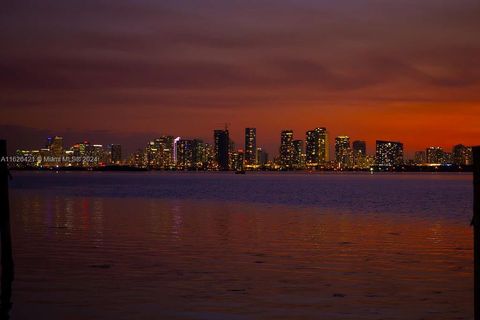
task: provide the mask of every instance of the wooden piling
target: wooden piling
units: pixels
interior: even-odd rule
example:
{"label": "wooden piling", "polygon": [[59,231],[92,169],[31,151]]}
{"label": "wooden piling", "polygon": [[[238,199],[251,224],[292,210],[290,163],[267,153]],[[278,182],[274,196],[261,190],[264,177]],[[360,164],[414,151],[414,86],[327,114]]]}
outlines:
{"label": "wooden piling", "polygon": [[12,305],[11,300],[12,283],[14,278],[14,266],[12,253],[12,249],[10,225],[9,199],[8,188],[8,183],[9,177],[7,163],[6,159],[7,155],[6,140],[0,140],[0,231],[1,253],[1,285],[0,308],[0,319],[9,319],[9,313]]}
{"label": "wooden piling", "polygon": [[11,242],[10,219],[10,211],[9,202],[8,183],[9,177],[7,163],[5,160],[7,155],[6,140],[0,140],[0,159],[5,161],[0,161],[0,230],[1,252],[1,256],[2,274],[4,270],[13,272],[13,267],[12,246]]}
{"label": "wooden piling", "polygon": [[474,320],[480,320],[480,251],[480,146],[476,147],[473,147],[473,162],[474,184],[474,210],[472,222],[472,225],[474,229],[474,298]]}

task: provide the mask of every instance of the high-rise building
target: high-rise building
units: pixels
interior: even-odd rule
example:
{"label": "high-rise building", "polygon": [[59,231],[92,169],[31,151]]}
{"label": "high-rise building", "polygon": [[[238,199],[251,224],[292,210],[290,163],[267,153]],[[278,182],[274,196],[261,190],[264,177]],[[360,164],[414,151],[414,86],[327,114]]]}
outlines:
{"label": "high-rise building", "polygon": [[472,163],[472,149],[471,147],[467,147],[461,144],[459,144],[454,146],[452,150],[453,158],[453,163],[460,166],[467,165],[471,165]]}
{"label": "high-rise building", "polygon": [[[173,136],[164,135],[154,140],[154,148],[156,149],[155,160],[155,168],[168,169],[174,165],[174,158],[176,158],[176,142],[174,145],[174,140],[175,140]],[[180,140],[179,137],[176,141]]]}
{"label": "high-rise building", "polygon": [[335,160],[338,167],[343,168],[347,168],[352,167],[352,151],[350,145],[350,138],[347,136],[337,136],[335,140]]}
{"label": "high-rise building", "polygon": [[110,147],[110,162],[113,164],[117,164],[117,165],[121,163],[122,158],[121,145],[117,144],[111,144]]}
{"label": "high-rise building", "polygon": [[310,167],[315,167],[321,165],[323,165],[329,161],[329,156],[328,133],[325,127],[319,127],[312,130],[306,131],[306,152],[305,150],[306,158],[306,165]]}
{"label": "high-rise building", "polygon": [[135,152],[132,155],[129,162],[130,162],[130,165],[132,165],[136,167],[142,168],[146,167],[146,157],[145,150],[140,149]]}
{"label": "high-rise building", "polygon": [[175,161],[177,154],[176,150],[177,144],[176,144],[181,138],[174,139],[174,136],[162,136],[158,138],[150,141],[145,149],[146,160],[148,167],[156,169],[168,169],[174,166]]}
{"label": "high-rise building", "polygon": [[293,167],[294,157],[293,133],[293,131],[291,130],[284,130],[281,132],[280,155],[280,165],[284,168],[288,169]]}
{"label": "high-rise building", "polygon": [[376,165],[383,167],[390,167],[399,166],[403,165],[403,143],[391,141],[385,141],[377,140],[376,143],[376,160],[375,158]]}
{"label": "high-rise building", "polygon": [[244,160],[245,162],[244,155],[245,157],[244,151],[240,149],[241,150],[238,150],[232,154],[232,169],[236,171],[240,171],[244,170]]}
{"label": "high-rise building", "polygon": [[158,163],[159,151],[158,147],[155,142],[156,141],[150,141],[145,148],[145,156],[146,166],[149,168],[158,168]]}
{"label": "high-rise building", "polygon": [[267,164],[268,160],[268,153],[264,150],[263,149],[258,147],[257,150],[257,164],[261,166]]}
{"label": "high-rise building", "polygon": [[176,154],[177,161],[176,166],[180,169],[188,169],[193,167],[194,151],[194,144],[192,140],[182,139],[181,139],[176,142],[176,148],[177,156]]}
{"label": "high-rise building", "polygon": [[433,146],[432,147],[428,147],[426,150],[426,157],[427,163],[432,164],[444,164],[445,162],[445,155],[443,150],[441,147]]}
{"label": "high-rise building", "polygon": [[294,152],[293,159],[293,166],[296,168],[300,168],[302,167],[304,162],[303,159],[303,154],[304,156],[303,149],[303,141],[301,140],[293,140],[293,148]]}
{"label": "high-rise building", "polygon": [[206,154],[205,145],[201,139],[193,139],[192,142],[192,164],[194,168],[200,169],[204,167],[204,166],[207,162]]}
{"label": "high-rise building", "polygon": [[424,151],[416,151],[414,161],[417,165],[426,163],[426,152]]}
{"label": "high-rise building", "polygon": [[216,167],[216,162],[215,157],[214,146],[208,143],[204,143],[204,147],[203,145],[204,151],[204,156],[203,154],[204,160],[204,166],[203,164],[204,169],[215,169]]}
{"label": "high-rise building", "polygon": [[70,147],[71,154],[73,158],[71,164],[73,166],[77,166],[77,167],[82,165],[82,163],[80,159],[81,155],[81,148],[80,150],[81,144],[79,143],[77,143]]}
{"label": "high-rise building", "polygon": [[353,162],[354,166],[359,167],[365,167],[366,149],[366,142],[362,140],[357,140],[352,143],[353,151]]}
{"label": "high-rise building", "polygon": [[176,165],[177,161],[176,154],[177,156],[177,149],[176,151],[177,146],[177,142],[182,138],[178,136],[177,137],[173,139],[173,164]]}
{"label": "high-rise building", "polygon": [[103,147],[103,145],[98,144],[94,144],[92,147],[91,159],[87,159],[88,162],[89,160],[89,166],[94,167],[101,164],[104,165],[107,161],[108,160],[105,155],[105,151]]}
{"label": "high-rise building", "polygon": [[77,160],[71,163],[74,166],[80,166],[89,167],[92,165],[91,161],[95,151],[95,147],[87,141],[83,141],[72,146],[70,150],[72,155],[72,156]]}
{"label": "high-rise building", "polygon": [[62,157],[64,149],[63,146],[63,137],[57,136],[53,137],[48,137],[47,139],[46,148],[48,148],[52,157]]}
{"label": "high-rise building", "polygon": [[220,170],[229,170],[229,151],[230,145],[229,132],[226,128],[225,130],[214,130],[214,139],[215,143],[214,145],[215,155],[215,159],[217,163]]}
{"label": "high-rise building", "polygon": [[256,159],[257,161],[256,154],[256,128],[245,128],[245,146],[244,153],[245,163],[248,165],[256,165]]}

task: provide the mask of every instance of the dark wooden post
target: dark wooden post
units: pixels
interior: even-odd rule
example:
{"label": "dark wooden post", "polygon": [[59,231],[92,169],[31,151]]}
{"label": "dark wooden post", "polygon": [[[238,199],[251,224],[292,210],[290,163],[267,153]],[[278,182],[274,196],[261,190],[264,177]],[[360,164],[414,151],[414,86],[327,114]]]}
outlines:
{"label": "dark wooden post", "polygon": [[6,140],[0,140],[0,231],[1,253],[1,285],[0,308],[0,319],[9,319],[9,313],[12,305],[11,300],[11,294],[12,282],[14,278],[14,266],[12,254],[12,249],[10,225],[9,198],[8,189],[8,181],[9,177],[7,163],[6,159],[7,155]]}
{"label": "dark wooden post", "polygon": [[[1,178],[0,187],[0,230],[1,252],[1,257],[2,273],[5,269],[13,273],[13,263],[11,239],[10,224],[10,213],[9,202],[8,183],[9,175],[6,161],[1,161],[0,166],[0,180]],[[6,140],[0,140],[0,157],[5,159],[7,156]]]}
{"label": "dark wooden post", "polygon": [[472,221],[472,225],[474,229],[474,308],[475,320],[480,320],[480,251],[480,146],[476,146],[478,147],[473,147],[473,162],[474,184],[474,212]]}

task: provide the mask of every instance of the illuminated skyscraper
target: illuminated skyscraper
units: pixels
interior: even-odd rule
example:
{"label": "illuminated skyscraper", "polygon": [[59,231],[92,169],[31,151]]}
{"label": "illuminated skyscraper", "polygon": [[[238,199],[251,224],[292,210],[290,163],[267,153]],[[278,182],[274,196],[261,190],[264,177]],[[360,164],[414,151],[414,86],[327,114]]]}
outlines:
{"label": "illuminated skyscraper", "polygon": [[203,166],[205,155],[204,145],[205,145],[201,139],[193,139],[192,142],[192,166],[196,168],[200,168]]}
{"label": "illuminated skyscraper", "polygon": [[350,138],[347,136],[338,136],[335,140],[335,157],[337,166],[341,168],[348,168],[352,166],[352,151],[350,147]]}
{"label": "illuminated skyscraper", "polygon": [[260,166],[267,164],[268,160],[268,153],[264,150],[261,148],[257,148],[257,164],[262,165]]}
{"label": "illuminated skyscraper", "polygon": [[215,158],[214,145],[212,145],[208,143],[204,143],[204,169],[215,169],[216,167],[216,162]]}
{"label": "illuminated skyscraper", "polygon": [[173,141],[173,164],[176,164],[177,162],[177,157],[176,159],[177,153],[177,149],[176,151],[177,146],[177,142],[182,138],[180,137],[176,137]]}
{"label": "illuminated skyscraper", "polygon": [[280,155],[280,165],[284,168],[292,168],[293,166],[294,153],[293,136],[293,131],[291,130],[284,130],[281,132]]}
{"label": "illuminated skyscraper", "polygon": [[383,167],[390,167],[403,165],[403,144],[399,142],[387,141],[383,141],[377,140],[376,143],[376,160],[375,158],[376,165]]}
{"label": "illuminated skyscraper", "polygon": [[310,167],[315,167],[324,164],[329,161],[329,154],[328,133],[326,129],[327,128],[319,127],[317,128],[306,132],[306,165]]}
{"label": "illuminated skyscraper", "polygon": [[86,159],[91,161],[89,161],[89,166],[93,167],[101,164],[104,165],[107,161],[108,160],[105,155],[105,151],[103,147],[104,146],[99,144],[95,144],[91,147],[93,148],[92,150],[91,159]]}
{"label": "illuminated skyscraper", "polygon": [[94,146],[89,143],[88,141],[83,141],[85,142],[78,143],[72,146],[71,149],[73,157],[75,157],[77,161],[76,162],[72,162],[72,165],[77,166],[82,166],[87,167],[91,165],[91,163],[86,160],[90,160],[89,157],[93,157],[94,153]]}
{"label": "illuminated skyscraper", "polygon": [[81,166],[82,164],[80,160],[81,154],[81,145],[80,143],[76,143],[78,144],[74,144],[70,149],[71,153],[72,154],[70,155],[74,157],[74,161],[71,162],[71,165],[74,166]]}
{"label": "illuminated skyscraper", "polygon": [[53,137],[51,137],[47,138],[47,141],[46,146],[50,151],[51,156],[56,157],[61,157],[63,154],[64,149],[63,146],[63,137],[57,136]]}
{"label": "illuminated skyscraper", "polygon": [[244,153],[245,163],[248,165],[255,165],[256,163],[256,128],[245,128],[245,146]]}
{"label": "illuminated skyscraper", "polygon": [[426,157],[427,163],[432,164],[441,164],[445,163],[445,157],[443,149],[441,147],[437,147],[433,146],[434,147],[428,147],[426,150]]}
{"label": "illuminated skyscraper", "polygon": [[145,148],[145,158],[146,166],[149,168],[158,168],[158,164],[159,152],[158,145],[154,142],[156,141],[150,141]]}
{"label": "illuminated skyscraper", "polygon": [[215,155],[215,159],[217,163],[220,170],[229,170],[229,149],[230,145],[229,132],[226,128],[225,130],[214,130],[214,139],[215,143],[214,145]]}
{"label": "illuminated skyscraper", "polygon": [[241,150],[238,150],[232,154],[232,169],[236,171],[240,171],[244,170],[244,160],[245,162],[244,155],[245,157],[244,151],[240,149]]}
{"label": "illuminated skyscraper", "polygon": [[188,169],[193,167],[194,151],[194,144],[192,140],[182,139],[181,139],[176,142],[176,149],[177,155],[176,153],[177,162],[176,164],[177,168],[182,169]]}
{"label": "illuminated skyscraper", "polygon": [[174,140],[173,136],[162,136],[152,141],[150,141],[145,150],[146,160],[148,167],[156,169],[167,169],[173,167],[176,156],[176,142],[180,141],[180,137]]}
{"label": "illuminated skyscraper", "polygon": [[174,160],[176,157],[176,142],[180,140],[180,136],[175,140],[173,136],[166,136],[164,135],[154,140],[154,147],[156,150],[155,160],[156,168],[168,169],[174,165]]}
{"label": "illuminated skyscraper", "polygon": [[301,140],[294,140],[293,143],[293,148],[294,152],[293,159],[293,166],[296,168],[301,168],[304,163],[303,158],[304,153],[303,152],[303,141]]}

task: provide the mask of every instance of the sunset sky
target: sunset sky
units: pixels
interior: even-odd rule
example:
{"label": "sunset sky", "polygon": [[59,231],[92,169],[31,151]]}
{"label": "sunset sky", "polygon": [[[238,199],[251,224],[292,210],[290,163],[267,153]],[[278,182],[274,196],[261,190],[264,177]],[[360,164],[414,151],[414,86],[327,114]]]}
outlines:
{"label": "sunset sky", "polygon": [[305,139],[305,131],[320,126],[328,127],[332,142],[335,135],[349,135],[352,140],[366,139],[369,153],[373,152],[375,139],[390,139],[404,142],[408,153],[434,144],[450,149],[453,144],[480,145],[480,2],[476,0],[369,1],[351,0],[337,1],[311,0],[239,1],[67,0],[17,1],[3,2],[0,12],[0,135],[7,138],[11,147],[38,147],[49,133],[64,135],[67,142],[86,139],[100,143],[121,143],[130,151],[145,144],[148,139],[164,134],[186,137],[199,137],[211,142],[214,129],[229,121],[232,137],[239,148],[243,143],[243,131],[246,126],[257,127],[258,144],[276,155],[281,129],[293,129],[297,139]]}

